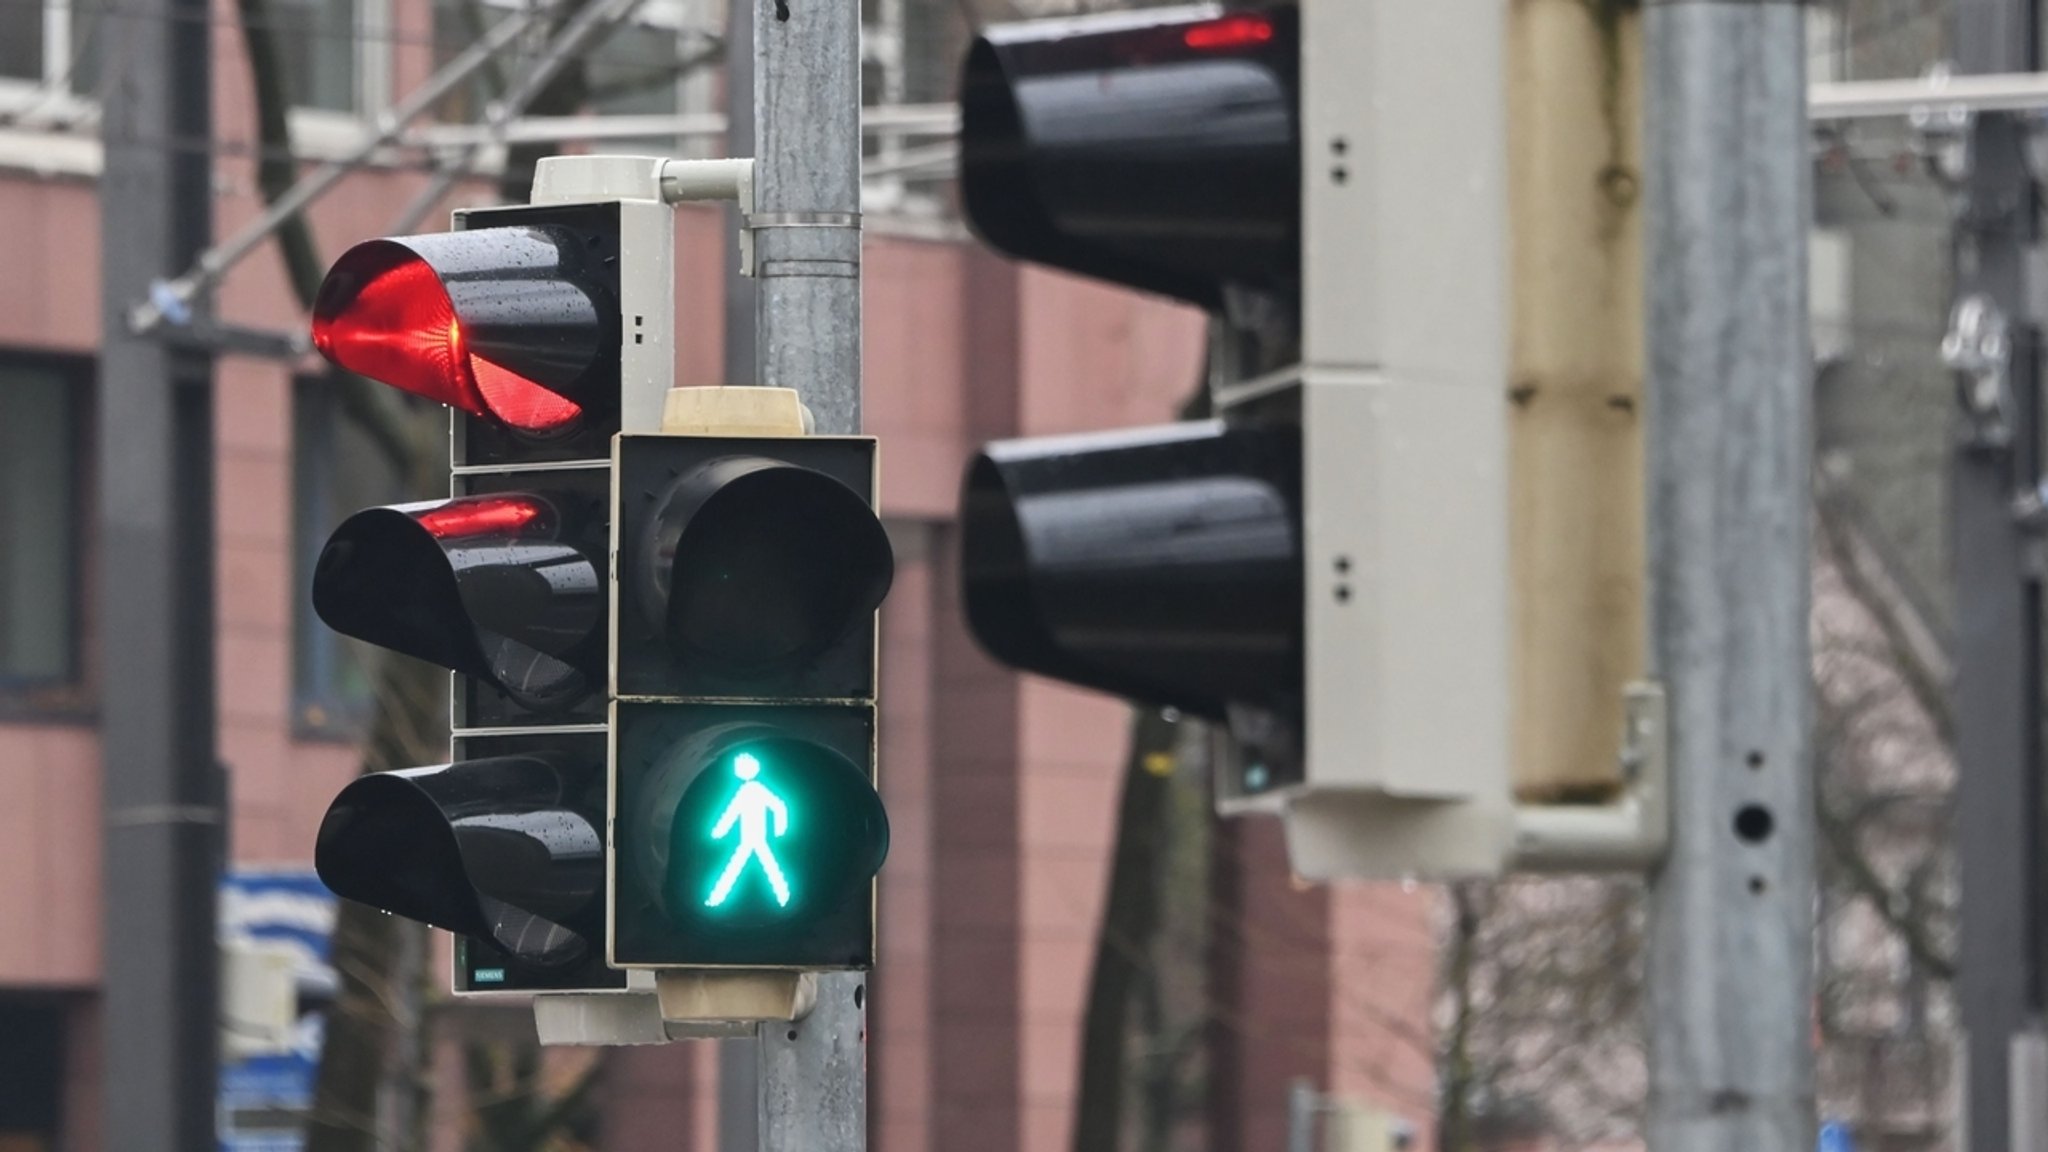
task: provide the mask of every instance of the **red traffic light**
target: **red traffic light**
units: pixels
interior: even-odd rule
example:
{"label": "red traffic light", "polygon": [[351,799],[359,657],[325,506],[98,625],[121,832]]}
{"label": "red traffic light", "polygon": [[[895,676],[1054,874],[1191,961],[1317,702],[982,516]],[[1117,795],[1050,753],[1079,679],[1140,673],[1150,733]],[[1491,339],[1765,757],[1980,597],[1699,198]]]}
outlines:
{"label": "red traffic light", "polygon": [[338,366],[536,437],[574,428],[586,410],[585,390],[617,356],[616,310],[585,269],[581,246],[566,228],[508,227],[369,241],[349,249],[331,269],[314,304],[313,345]]}
{"label": "red traffic light", "polygon": [[540,501],[525,496],[508,496],[452,500],[415,517],[419,525],[437,539],[446,540],[500,533],[512,534],[537,522],[545,523],[548,510]]}
{"label": "red traffic light", "polygon": [[1237,13],[1189,27],[1183,34],[1183,41],[1188,48],[1200,51],[1222,50],[1263,44],[1274,40],[1275,30],[1272,21],[1264,15],[1252,13]]}

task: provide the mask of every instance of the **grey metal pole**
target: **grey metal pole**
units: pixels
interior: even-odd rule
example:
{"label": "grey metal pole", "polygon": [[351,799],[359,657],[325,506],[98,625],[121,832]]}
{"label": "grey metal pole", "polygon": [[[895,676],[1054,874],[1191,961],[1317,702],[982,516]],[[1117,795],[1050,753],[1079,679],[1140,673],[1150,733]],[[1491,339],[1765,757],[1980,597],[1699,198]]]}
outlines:
{"label": "grey metal pole", "polygon": [[[757,272],[758,383],[795,389],[814,414],[819,434],[855,434],[861,430],[860,164],[860,6],[852,0],[753,0],[753,79],[756,162],[752,219]],[[822,974],[816,1006],[805,1019],[785,1026],[763,1026],[759,1044],[759,1135],[762,1152],[858,1152],[866,1147],[866,976],[860,972]]]}
{"label": "grey metal pole", "polygon": [[[759,1106],[759,1041],[758,1036],[721,1042],[718,1076],[718,1146],[721,1152],[755,1152],[760,1147]],[[727,27],[726,155],[732,158],[754,155],[753,0],[730,0]],[[755,310],[757,306],[754,278],[742,275],[739,245],[729,241],[725,247],[723,384],[755,384],[757,371]],[[729,203],[725,209],[731,237],[744,225],[744,206]]]}
{"label": "grey metal pole", "polygon": [[[2014,1048],[2038,1036],[2043,1003],[2041,714],[2039,593],[2025,570],[2026,541],[2012,511],[2014,498],[2038,473],[2037,339],[2029,318],[2026,264],[2036,230],[2031,181],[2025,159],[2027,121],[2011,113],[1984,113],[1969,124],[1954,254],[1954,293],[2005,317],[2016,337],[2004,346],[2009,361],[1993,369],[1992,394],[1964,391],[1978,402],[1965,414],[1951,459],[1950,509],[1957,673],[1953,693],[1958,785],[1956,824],[1960,890],[1958,997],[1966,1053],[1962,1108],[1969,1147],[1977,1152],[2041,1152],[2041,1145],[2020,1143],[2041,1135],[2022,1113],[2037,1102],[2043,1085],[2017,1094]],[[2031,72],[2038,61],[2031,0],[1957,0],[1953,13],[1954,63],[1959,72]]]}
{"label": "grey metal pole", "polygon": [[1807,1152],[1815,1146],[1811,997],[1813,858],[1809,618],[1809,470],[1812,425],[1805,258],[1810,202],[1804,80],[1804,11],[1794,0],[1655,0],[1645,9],[1645,210],[1653,662],[1668,691],[1673,827],[1670,855],[1652,879],[1648,997],[1650,1040],[1649,1147],[1656,1152]]}
{"label": "grey metal pole", "polygon": [[[729,0],[727,39],[726,156],[751,157],[755,151],[754,110],[753,12],[755,0]],[[731,384],[757,383],[756,322],[757,295],[754,278],[742,275],[738,245],[728,244],[725,251],[724,383]],[[732,235],[744,224],[744,206],[728,205],[726,210]]]}
{"label": "grey metal pole", "polygon": [[759,384],[796,389],[814,413],[818,433],[857,433],[860,428],[860,104],[859,5],[849,0],[754,0],[755,202],[752,218],[757,269]]}
{"label": "grey metal pole", "polygon": [[209,244],[212,212],[211,157],[206,148],[166,149],[162,142],[212,139],[209,69],[211,17],[203,0],[139,0],[104,13],[110,88],[104,95],[101,218],[102,335],[97,422],[99,557],[97,635],[103,786],[102,1147],[212,1152],[216,1145],[218,978],[215,908],[223,845],[223,786],[215,755],[213,624],[213,402],[211,358],[203,352],[135,334],[129,310],[149,296],[153,282],[177,275]]}

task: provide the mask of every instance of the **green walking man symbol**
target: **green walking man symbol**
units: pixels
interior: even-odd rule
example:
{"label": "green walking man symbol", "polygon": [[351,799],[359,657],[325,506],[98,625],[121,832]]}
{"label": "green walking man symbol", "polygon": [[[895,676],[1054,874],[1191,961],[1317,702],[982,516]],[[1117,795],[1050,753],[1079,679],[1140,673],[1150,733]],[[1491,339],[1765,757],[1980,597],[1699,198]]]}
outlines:
{"label": "green walking man symbol", "polygon": [[742,753],[733,758],[732,771],[742,782],[710,835],[713,840],[724,840],[737,828],[740,840],[718,881],[706,899],[705,907],[722,907],[749,862],[758,861],[779,906],[787,906],[790,896],[788,884],[769,843],[769,815],[773,814],[773,836],[780,837],[787,832],[788,812],[781,798],[757,779],[762,768],[759,759],[750,753]]}

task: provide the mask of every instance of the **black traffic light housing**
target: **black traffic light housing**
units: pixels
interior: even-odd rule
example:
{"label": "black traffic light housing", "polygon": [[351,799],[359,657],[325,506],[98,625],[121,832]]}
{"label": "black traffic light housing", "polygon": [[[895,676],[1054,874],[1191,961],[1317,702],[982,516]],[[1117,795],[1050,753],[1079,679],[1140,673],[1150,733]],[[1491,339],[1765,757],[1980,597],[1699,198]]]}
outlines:
{"label": "black traffic light housing", "polygon": [[1301,212],[1298,20],[1293,7],[1276,6],[1230,11],[1206,7],[1147,10],[990,26],[971,45],[961,79],[960,181],[964,215],[979,237],[1006,254],[1219,309],[1233,287],[1285,297],[1298,296]]}
{"label": "black traffic light housing", "polygon": [[466,226],[454,232],[372,240],[351,247],[334,265],[316,298],[312,328],[315,347],[338,366],[456,409],[456,460],[468,466],[603,459],[620,424],[620,352],[626,329],[620,298],[621,227],[617,202],[472,210],[460,218]]}
{"label": "black traffic light housing", "polygon": [[[1303,212],[1300,12],[1289,4],[1148,9],[987,27],[969,49],[961,80],[961,186],[965,214],[979,237],[1008,255],[1187,301],[1230,320],[1233,340],[1217,347],[1229,378],[1274,370],[1299,353]],[[1224,420],[990,444],[969,464],[962,495],[963,601],[971,630],[988,653],[1007,666],[1225,722],[1264,789],[1301,779],[1305,672],[1304,474],[1300,411],[1283,398],[1233,409]]]}
{"label": "black traffic light housing", "polygon": [[461,213],[454,233],[372,240],[345,252],[321,288],[314,315],[315,346],[337,365],[452,407],[452,497],[360,512],[338,528],[316,564],[312,593],[315,610],[336,630],[452,670],[452,760],[439,767],[364,777],[337,796],[319,830],[315,866],[337,894],[457,933],[456,991],[610,990],[627,984],[604,960],[603,850],[605,821],[610,505],[609,445],[622,420],[622,353],[628,329],[620,292],[621,205],[595,202]]}
{"label": "black traffic light housing", "polygon": [[594,733],[509,741],[500,755],[487,748],[470,748],[476,758],[447,765],[366,775],[347,786],[332,804],[316,839],[316,869],[336,894],[478,940],[540,972],[560,973],[591,961],[602,930],[603,832],[603,737]]}
{"label": "black traffic light housing", "polygon": [[962,560],[965,609],[970,627],[985,648],[1005,665],[1224,721],[1233,702],[1285,714],[1300,708],[1302,603],[1299,433],[1291,427],[1229,428],[1212,420],[1087,435],[988,444],[969,466],[962,502]]}
{"label": "black traffic light housing", "polygon": [[888,824],[875,784],[876,612],[893,578],[893,552],[875,511],[875,441],[858,437],[626,436],[616,446],[611,913],[610,960],[621,967],[864,968],[874,961],[874,878],[887,852]]}

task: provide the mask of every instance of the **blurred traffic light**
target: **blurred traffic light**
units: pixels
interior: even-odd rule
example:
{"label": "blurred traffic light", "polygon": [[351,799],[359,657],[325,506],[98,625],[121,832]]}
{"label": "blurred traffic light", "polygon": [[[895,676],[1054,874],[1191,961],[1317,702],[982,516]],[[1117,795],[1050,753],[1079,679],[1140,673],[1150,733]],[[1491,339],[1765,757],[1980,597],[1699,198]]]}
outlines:
{"label": "blurred traffic light", "polygon": [[[969,465],[962,502],[963,601],[972,631],[992,656],[1012,667],[1229,722],[1240,741],[1258,746],[1260,788],[1298,781],[1304,690],[1304,475],[1298,411],[988,445]],[[1209,5],[991,25],[971,46],[961,81],[961,177],[965,214],[978,235],[1005,253],[1229,313],[1256,295],[1291,313],[1300,299],[1302,228],[1298,12],[1283,5],[1231,12]]]}
{"label": "blurred traffic light", "polygon": [[[1578,499],[1589,473],[1575,462],[1538,473],[1533,463],[1558,453],[1556,401],[1511,405],[1503,9],[1492,3],[1328,3],[1156,8],[985,27],[967,54],[961,84],[960,177],[964,212],[975,233],[1006,254],[1196,304],[1212,314],[1203,389],[1215,422],[991,444],[968,467],[962,513],[963,599],[974,635],[1003,664],[1217,719],[1212,770],[1220,810],[1283,814],[1293,867],[1304,876],[1488,875],[1587,832],[1520,836],[1513,781],[1517,668],[1513,595],[1549,589],[1555,574],[1520,564],[1510,533],[1549,531],[1547,502]],[[1523,529],[1510,516],[1509,476],[1539,480],[1514,496]],[[1616,837],[1639,843],[1638,821],[1621,811]],[[1510,419],[1526,434],[1511,454]]]}
{"label": "blurred traffic light", "polygon": [[612,961],[622,966],[865,967],[873,958],[874,878],[887,852],[888,824],[875,784],[875,614],[894,576],[892,551],[874,508],[875,445],[869,438],[628,436],[620,438],[616,462],[617,619],[614,716]]}
{"label": "blurred traffic light", "polygon": [[1284,296],[1297,294],[1301,259],[1301,174],[1297,15],[1287,7],[1228,13],[1206,7],[1159,9],[991,26],[972,44],[961,79],[960,177],[964,212],[978,236],[1007,254],[1220,309],[1229,289],[1246,288]]}
{"label": "blurred traffic light", "polygon": [[1012,667],[1224,721],[1234,707],[1254,707],[1292,721],[1301,707],[1302,584],[1299,434],[1293,428],[1228,428],[1214,420],[1089,435],[989,444],[969,467],[962,506],[964,602],[969,625],[990,654]]}

